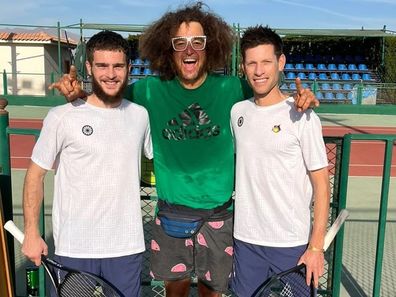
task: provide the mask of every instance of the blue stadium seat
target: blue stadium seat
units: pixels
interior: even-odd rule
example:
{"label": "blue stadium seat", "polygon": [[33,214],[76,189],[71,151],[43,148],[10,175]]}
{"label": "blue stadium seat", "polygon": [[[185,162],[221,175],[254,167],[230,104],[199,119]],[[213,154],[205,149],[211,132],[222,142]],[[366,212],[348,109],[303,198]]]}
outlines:
{"label": "blue stadium seat", "polygon": [[143,60],[139,58],[137,58],[133,61],[133,65],[139,66],[144,65]]}
{"label": "blue stadium seat", "polygon": [[335,71],[337,70],[337,68],[335,64],[333,63],[329,64],[328,63],[328,68],[327,66],[328,70]]}
{"label": "blue stadium seat", "polygon": [[299,63],[295,64],[295,69],[299,70],[303,70],[304,69],[304,65],[302,63]]}
{"label": "blue stadium seat", "polygon": [[132,70],[131,74],[134,75],[140,75],[141,73],[140,72],[140,68],[138,67],[133,67]]}
{"label": "blue stadium seat", "polygon": [[332,89],[335,90],[341,90],[342,89],[340,84],[338,83],[333,83],[332,85]]}
{"label": "blue stadium seat", "polygon": [[347,70],[347,68],[345,64],[338,64],[338,70],[343,71],[343,70]]}
{"label": "blue stadium seat", "polygon": [[143,73],[143,75],[152,75],[152,72],[150,68],[144,68]]}
{"label": "blue stadium seat", "polygon": [[343,93],[338,92],[337,94],[336,92],[336,99],[341,100],[345,100],[346,98],[345,94]]}
{"label": "blue stadium seat", "polygon": [[368,70],[368,68],[366,64],[359,64],[358,67],[358,69],[362,71],[367,70]]}
{"label": "blue stadium seat", "polygon": [[326,83],[322,83],[320,87],[321,90],[331,90],[331,88],[330,84]]}
{"label": "blue stadium seat", "polygon": [[306,74],[303,72],[301,72],[297,74],[297,78],[298,77],[301,79],[306,79]]}
{"label": "blue stadium seat", "polygon": [[289,86],[289,89],[294,90],[296,90],[296,84],[295,83],[291,83]]}
{"label": "blue stadium seat", "polygon": [[370,74],[368,73],[363,73],[362,75],[362,79],[365,80],[371,80],[372,79]]}
{"label": "blue stadium seat", "polygon": [[150,66],[150,61],[146,59],[144,62],[144,66],[146,66],[146,67]]}
{"label": "blue stadium seat", "polygon": [[339,80],[340,78],[339,74],[335,72],[333,72],[330,74],[330,78],[333,80]]}
{"label": "blue stadium seat", "polygon": [[307,65],[306,63],[305,69],[310,70],[314,70],[315,69],[313,64],[309,63]]}
{"label": "blue stadium seat", "polygon": [[318,100],[324,99],[323,93],[321,92],[316,92],[316,94],[315,95]]}
{"label": "blue stadium seat", "polygon": [[343,89],[346,90],[352,90],[352,85],[348,83],[344,83],[346,84],[343,84]]}
{"label": "blue stadium seat", "polygon": [[357,68],[355,64],[349,64],[348,66],[348,70],[354,71],[358,69]]}
{"label": "blue stadium seat", "polygon": [[308,74],[308,79],[311,80],[315,80],[316,78],[316,73],[312,73],[314,72]]}
{"label": "blue stadium seat", "polygon": [[326,65],[321,63],[322,64],[318,64],[317,67],[318,70],[327,70]]}
{"label": "blue stadium seat", "polygon": [[302,82],[302,87],[305,89],[310,88],[309,84],[304,82],[303,84]]}
{"label": "blue stadium seat", "polygon": [[351,80],[360,80],[361,78],[359,74],[357,73],[353,73],[351,78],[353,79]]}
{"label": "blue stadium seat", "polygon": [[291,63],[287,63],[285,66],[285,70],[289,70],[294,69],[294,65]]}
{"label": "blue stadium seat", "polygon": [[325,95],[325,99],[331,100],[335,99],[334,93],[330,92],[326,92]]}
{"label": "blue stadium seat", "polygon": [[295,79],[296,78],[296,74],[293,72],[289,72],[286,74],[286,78],[289,79]]}
{"label": "blue stadium seat", "polygon": [[320,73],[318,77],[319,80],[327,80],[328,79],[326,73]]}
{"label": "blue stadium seat", "polygon": [[351,78],[349,74],[347,73],[343,73],[341,77],[342,80],[351,80]]}
{"label": "blue stadium seat", "polygon": [[281,85],[280,88],[282,90],[287,90],[288,88],[287,84],[285,83]]}

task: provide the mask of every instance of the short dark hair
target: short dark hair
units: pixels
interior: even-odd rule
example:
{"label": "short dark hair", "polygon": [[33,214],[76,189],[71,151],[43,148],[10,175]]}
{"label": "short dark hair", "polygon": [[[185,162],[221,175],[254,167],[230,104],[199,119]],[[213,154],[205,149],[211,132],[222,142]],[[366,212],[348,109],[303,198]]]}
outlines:
{"label": "short dark hair", "polygon": [[248,27],[245,31],[241,39],[240,44],[243,61],[245,58],[246,50],[260,45],[267,44],[273,45],[275,54],[279,58],[283,53],[283,42],[280,36],[273,30],[267,26],[258,25],[256,26]]}
{"label": "short dark hair", "polygon": [[173,59],[173,49],[171,43],[171,39],[177,31],[182,23],[198,22],[203,26],[204,33],[207,37],[206,50],[206,58],[205,71],[212,71],[226,66],[229,61],[235,36],[233,29],[220,17],[204,7],[207,6],[201,2],[196,2],[174,11],[167,12],[163,16],[148,27],[141,36],[139,43],[139,53],[141,57],[149,60],[152,70],[157,71],[162,79],[168,80],[173,79],[176,75],[176,71]]}
{"label": "short dark hair", "polygon": [[87,43],[86,48],[86,54],[88,62],[92,64],[93,60],[94,52],[98,50],[120,51],[124,53],[128,60],[129,54],[129,45],[127,41],[119,34],[115,32],[107,30],[104,30],[98,33],[97,33],[90,38]]}

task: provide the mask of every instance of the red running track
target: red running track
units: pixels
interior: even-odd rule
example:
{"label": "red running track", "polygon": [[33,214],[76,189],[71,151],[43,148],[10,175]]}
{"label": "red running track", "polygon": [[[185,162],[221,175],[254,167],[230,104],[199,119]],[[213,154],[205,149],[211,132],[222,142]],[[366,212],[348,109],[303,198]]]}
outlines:
{"label": "red running track", "polygon": [[[353,141],[351,149],[351,154],[349,176],[382,176],[384,153],[385,143],[374,141]],[[31,153],[35,142],[34,136],[16,135],[10,135],[11,157],[11,167],[15,168],[26,169],[29,163]],[[348,133],[352,133],[357,134],[361,133],[372,134],[396,134],[396,127],[353,127],[331,126],[322,127],[324,136],[342,136]],[[42,126],[42,120],[12,119],[10,122],[10,128],[27,128],[40,129]],[[391,172],[392,177],[396,177],[396,146],[393,147],[393,156]]]}

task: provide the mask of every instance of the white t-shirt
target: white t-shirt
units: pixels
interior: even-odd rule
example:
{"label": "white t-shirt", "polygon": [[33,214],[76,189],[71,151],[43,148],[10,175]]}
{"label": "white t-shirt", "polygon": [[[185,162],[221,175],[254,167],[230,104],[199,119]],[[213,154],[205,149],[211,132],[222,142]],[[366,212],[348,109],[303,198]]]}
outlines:
{"label": "white t-shirt", "polygon": [[319,117],[310,109],[301,114],[295,109],[293,97],[271,106],[257,106],[252,99],[236,103],[231,110],[231,122],[235,140],[237,159],[236,165],[235,208],[234,237],[242,241],[263,246],[284,247],[291,247],[306,244],[309,238],[311,226],[310,209],[313,193],[308,172],[326,167],[328,163]]}
{"label": "white t-shirt", "polygon": [[116,108],[109,109],[96,107],[80,100],[51,109],[45,119],[41,133],[32,153],[32,161],[44,169],[55,168],[54,196],[52,218],[56,255],[80,258],[104,258],[124,256],[139,253],[145,250],[140,201],[140,167],[142,146],[147,157],[152,158],[152,153],[148,115],[145,108],[125,100]]}

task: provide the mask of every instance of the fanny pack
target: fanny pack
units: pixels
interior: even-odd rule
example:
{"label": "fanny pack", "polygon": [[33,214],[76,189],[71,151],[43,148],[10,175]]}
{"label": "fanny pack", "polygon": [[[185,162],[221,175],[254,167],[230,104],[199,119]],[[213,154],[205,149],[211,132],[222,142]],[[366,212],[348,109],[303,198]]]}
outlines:
{"label": "fanny pack", "polygon": [[206,220],[212,216],[228,208],[232,205],[232,197],[227,202],[222,205],[210,210],[202,209],[195,209],[181,205],[171,204],[163,200],[159,199],[157,205],[158,209],[157,216],[165,233],[169,236],[177,238],[189,238],[195,235],[200,229]]}

